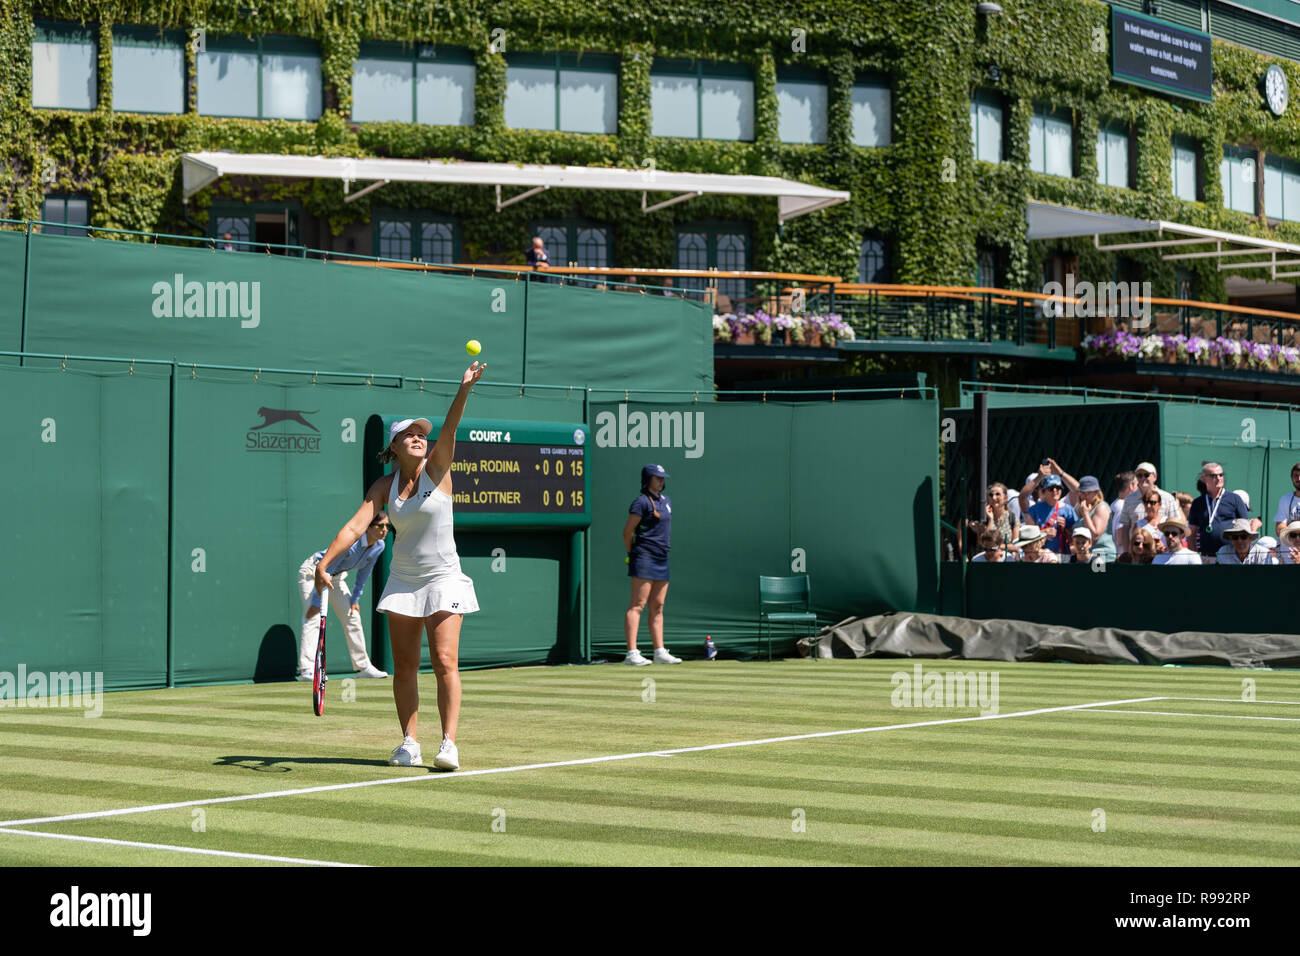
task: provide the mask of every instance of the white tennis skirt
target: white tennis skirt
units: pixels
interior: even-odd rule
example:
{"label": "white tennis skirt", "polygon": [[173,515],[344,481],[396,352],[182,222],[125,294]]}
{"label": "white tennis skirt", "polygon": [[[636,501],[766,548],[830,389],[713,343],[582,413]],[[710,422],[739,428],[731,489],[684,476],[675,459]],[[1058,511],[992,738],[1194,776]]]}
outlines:
{"label": "white tennis skirt", "polygon": [[472,580],[462,572],[455,572],[439,575],[431,579],[417,580],[410,579],[390,570],[385,588],[378,605],[378,610],[391,612],[408,617],[424,618],[443,611],[462,614],[477,612],[479,608]]}

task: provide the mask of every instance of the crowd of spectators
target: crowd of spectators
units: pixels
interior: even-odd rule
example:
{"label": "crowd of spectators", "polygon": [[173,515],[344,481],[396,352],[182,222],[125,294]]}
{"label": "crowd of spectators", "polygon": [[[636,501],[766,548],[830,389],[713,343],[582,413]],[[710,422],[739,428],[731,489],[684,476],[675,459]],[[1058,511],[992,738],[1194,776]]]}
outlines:
{"label": "crowd of spectators", "polygon": [[1051,564],[1080,563],[1118,563],[1168,565],[1203,564],[1300,564],[1300,461],[1290,471],[1294,490],[1280,497],[1274,519],[1274,536],[1261,536],[1262,519],[1251,514],[1249,495],[1243,490],[1229,491],[1223,465],[1214,461],[1204,462],[1197,483],[1197,495],[1159,488],[1157,468],[1148,461],[1114,477],[1116,497],[1107,503],[1097,476],[1074,477],[1052,458],[1045,458],[1014,493],[999,481],[988,487],[984,519],[968,522],[979,546],[971,561],[979,562],[1015,561]]}

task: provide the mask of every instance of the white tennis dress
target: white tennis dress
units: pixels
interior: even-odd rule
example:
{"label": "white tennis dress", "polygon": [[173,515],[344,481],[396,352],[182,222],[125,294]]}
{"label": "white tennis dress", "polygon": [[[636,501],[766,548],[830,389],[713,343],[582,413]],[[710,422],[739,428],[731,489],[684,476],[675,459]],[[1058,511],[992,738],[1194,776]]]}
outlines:
{"label": "white tennis dress", "polygon": [[462,571],[453,536],[453,499],[436,487],[422,466],[415,492],[410,499],[398,498],[400,471],[395,471],[388,499],[388,512],[395,536],[388,579],[377,609],[411,617],[424,618],[441,611],[464,614],[479,611],[473,581]]}

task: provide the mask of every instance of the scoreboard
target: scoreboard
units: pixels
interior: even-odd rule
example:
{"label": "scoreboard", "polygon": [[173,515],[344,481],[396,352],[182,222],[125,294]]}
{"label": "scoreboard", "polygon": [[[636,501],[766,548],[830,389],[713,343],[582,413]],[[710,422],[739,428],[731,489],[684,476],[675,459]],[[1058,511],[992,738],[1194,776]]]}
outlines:
{"label": "scoreboard", "polygon": [[[590,433],[586,424],[527,421],[462,419],[456,434],[456,449],[452,465],[453,505],[456,527],[583,528],[590,525],[588,449]],[[429,416],[384,416],[384,436],[390,423],[405,417]],[[429,418],[433,425],[432,443],[441,427],[441,420]]]}

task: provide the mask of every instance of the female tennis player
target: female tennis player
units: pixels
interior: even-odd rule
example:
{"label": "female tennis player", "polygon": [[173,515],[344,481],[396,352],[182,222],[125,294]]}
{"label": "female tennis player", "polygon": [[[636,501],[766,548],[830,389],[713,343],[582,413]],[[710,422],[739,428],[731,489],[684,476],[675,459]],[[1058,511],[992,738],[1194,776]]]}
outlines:
{"label": "female tennis player", "polygon": [[443,737],[433,766],[447,771],[460,768],[455,740],[461,700],[461,685],[458,670],[458,647],[463,615],[479,610],[472,580],[462,572],[453,537],[451,465],[454,457],[455,435],[471,388],[480,379],[486,366],[475,362],[467,369],[433,446],[427,445],[432,422],[422,418],[395,422],[390,429],[390,442],[378,458],[382,463],[397,462],[396,470],[373,483],[354,517],[343,527],[316,568],[317,588],[333,586],[325,569],[337,555],[348,550],[385,506],[396,537],[388,579],[377,609],[386,612],[393,658],[394,696],[403,740],[389,758],[394,766],[418,766],[423,761],[417,731],[419,697],[417,682],[423,631],[427,632],[437,684],[439,712]]}

